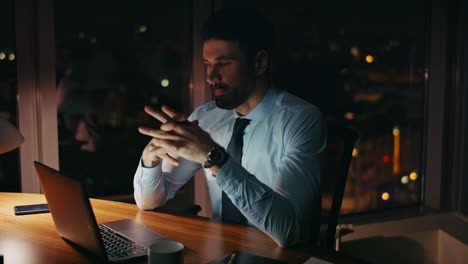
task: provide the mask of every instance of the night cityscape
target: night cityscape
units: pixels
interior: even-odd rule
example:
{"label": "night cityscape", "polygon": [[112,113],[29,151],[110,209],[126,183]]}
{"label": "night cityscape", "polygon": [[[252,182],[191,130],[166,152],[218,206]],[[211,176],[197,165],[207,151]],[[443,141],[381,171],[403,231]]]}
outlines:
{"label": "night cityscape", "polygon": [[[318,106],[329,122],[348,125],[358,131],[360,138],[355,148],[342,207],[342,213],[353,213],[418,204],[421,196],[421,149],[426,71],[424,16],[423,1],[413,3],[397,20],[389,21],[391,13],[384,8],[376,7],[369,1],[363,1],[360,8],[349,4],[331,2],[319,7],[298,1],[297,8],[286,11],[274,3],[259,9],[275,23],[277,37],[273,65],[274,84],[284,88]],[[58,95],[58,112],[61,169],[86,182],[93,198],[132,193],[132,176],[142,148],[148,140],[136,132],[136,126],[150,122],[142,106],[166,104],[180,111],[190,112],[190,94],[192,62],[191,39],[190,2],[164,3],[144,1],[137,5],[129,5],[124,1],[108,3],[98,1],[90,11],[85,2],[64,3],[57,0],[55,4],[56,71]],[[10,15],[1,17],[9,23],[2,23],[3,31],[10,33],[0,47],[1,87],[1,114],[15,123],[15,59],[14,32]],[[0,178],[6,191],[19,190],[18,178]],[[231,7],[247,5],[241,1],[234,3],[225,0],[222,6]],[[87,132],[83,124],[91,122],[95,130]],[[325,209],[329,200],[325,185],[323,197]],[[113,164],[100,172],[98,164]],[[259,0],[253,7],[263,6]],[[84,167],[77,163],[90,164]]]}

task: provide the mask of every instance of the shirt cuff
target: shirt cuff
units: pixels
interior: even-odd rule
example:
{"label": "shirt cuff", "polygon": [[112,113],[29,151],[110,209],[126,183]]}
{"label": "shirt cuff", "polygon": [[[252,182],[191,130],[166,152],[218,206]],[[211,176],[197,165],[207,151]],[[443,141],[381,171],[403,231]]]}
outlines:
{"label": "shirt cuff", "polygon": [[[146,167],[143,166],[143,162],[140,158],[140,167],[141,173],[139,178],[139,182],[149,184],[147,183],[153,184],[157,184],[158,181],[159,183],[159,177],[157,177],[157,175],[161,175],[162,169],[162,162],[160,162],[155,166],[150,168]],[[157,178],[157,182],[155,181]]]}

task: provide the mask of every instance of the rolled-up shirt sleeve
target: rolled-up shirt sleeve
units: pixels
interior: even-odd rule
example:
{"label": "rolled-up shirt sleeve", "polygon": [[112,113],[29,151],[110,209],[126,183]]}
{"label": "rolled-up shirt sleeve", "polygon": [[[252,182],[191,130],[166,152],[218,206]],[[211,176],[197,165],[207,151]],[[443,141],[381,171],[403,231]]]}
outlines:
{"label": "rolled-up shirt sleeve", "polygon": [[141,160],[135,174],[133,183],[134,187],[134,196],[136,204],[140,209],[145,210],[163,206],[166,202],[174,197],[178,189],[180,189],[195,173],[201,166],[200,164],[179,158],[180,164],[178,167],[168,165],[163,161],[153,168],[146,168],[142,166]]}
{"label": "rolled-up shirt sleeve", "polygon": [[270,236],[280,247],[286,247],[306,238],[311,233],[314,223],[318,223],[320,214],[320,161],[319,156],[326,144],[326,133],[320,113],[309,115],[303,115],[289,123],[285,128],[283,136],[283,142],[271,142],[277,144],[284,144],[285,152],[274,176],[275,182],[271,188],[257,179],[255,175],[251,174],[236,161],[229,159],[222,167],[215,178],[218,184],[233,202],[252,224]]}
{"label": "rolled-up shirt sleeve", "polygon": [[140,160],[140,163],[135,174],[133,183],[134,187],[134,196],[137,206],[141,209],[151,209],[159,205],[164,204],[163,200],[165,200],[165,194],[164,181],[162,175],[161,167],[161,163],[156,166],[152,168],[147,168],[143,167]]}

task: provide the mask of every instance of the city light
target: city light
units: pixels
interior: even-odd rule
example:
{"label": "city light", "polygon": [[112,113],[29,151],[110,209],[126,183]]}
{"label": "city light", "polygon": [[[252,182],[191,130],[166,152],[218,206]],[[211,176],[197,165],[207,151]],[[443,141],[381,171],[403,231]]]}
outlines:
{"label": "city light", "polygon": [[354,148],[352,153],[352,157],[357,157],[358,156],[358,152],[357,148]]}
{"label": "city light", "polygon": [[84,39],[85,37],[85,33],[81,32],[78,33],[78,38],[80,39]]}
{"label": "city light", "polygon": [[165,79],[161,80],[161,86],[164,87],[168,87],[169,85],[169,80],[168,79]]}
{"label": "city light", "polygon": [[138,32],[143,33],[147,31],[147,29],[146,25],[142,25],[138,27]]}
{"label": "city light", "polygon": [[360,55],[360,52],[358,47],[357,46],[353,46],[352,48],[351,46],[350,52],[352,55],[356,57]]}
{"label": "city light", "polygon": [[373,63],[374,61],[374,57],[371,55],[367,55],[365,58],[366,62],[369,63]]}
{"label": "city light", "polygon": [[14,53],[10,53],[8,56],[8,60],[12,61],[15,60],[16,57]]}
{"label": "city light", "polygon": [[409,181],[409,177],[405,175],[405,177],[404,175],[401,179],[401,183],[403,184],[407,184]]}
{"label": "city light", "polygon": [[393,129],[394,142],[393,161],[393,172],[395,175],[400,173],[400,131],[397,125]]}
{"label": "city light", "polygon": [[386,163],[390,162],[390,156],[386,155],[384,155],[383,158],[383,162]]}
{"label": "city light", "polygon": [[409,178],[413,181],[417,180],[418,176],[416,172],[412,172],[411,171],[410,176]]}
{"label": "city light", "polygon": [[97,38],[95,37],[91,37],[89,41],[91,44],[95,44],[97,42]]}
{"label": "city light", "polygon": [[385,201],[386,201],[390,199],[390,194],[388,192],[384,192],[383,194],[382,192],[381,199]]}
{"label": "city light", "polygon": [[348,120],[353,120],[355,118],[355,114],[351,112],[347,112],[346,114],[345,112],[345,118]]}
{"label": "city light", "polygon": [[4,60],[6,58],[6,54],[4,52],[0,52],[0,60]]}

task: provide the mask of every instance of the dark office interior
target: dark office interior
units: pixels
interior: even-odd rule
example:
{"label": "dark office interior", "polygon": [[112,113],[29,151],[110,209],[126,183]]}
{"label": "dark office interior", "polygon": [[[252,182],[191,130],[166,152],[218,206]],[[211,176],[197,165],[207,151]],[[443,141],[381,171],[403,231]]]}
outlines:
{"label": "dark office interior", "polygon": [[[353,128],[360,136],[354,146],[340,211],[339,224],[345,230],[339,239],[339,253],[372,263],[458,263],[468,251],[468,141],[468,3],[462,0],[360,1],[331,0],[327,1],[206,0],[149,1],[73,1],[5,0],[0,2],[0,116],[18,128],[26,139],[20,148],[0,155],[0,193],[41,193],[32,166],[34,160],[45,162],[83,183],[90,197],[133,204],[133,177],[148,137],[138,133],[138,126],[155,126],[154,120],[143,111],[145,104],[157,107],[167,105],[188,115],[198,105],[211,99],[205,82],[201,53],[200,24],[212,13],[223,8],[240,7],[256,8],[275,25],[275,41],[272,65],[273,84],[318,106],[328,123]],[[202,206],[198,216],[210,218],[204,179],[195,176],[167,206],[168,212],[194,204]],[[322,183],[322,208],[325,214],[330,209],[336,182],[334,178],[323,178]],[[0,254],[6,254],[0,242]],[[453,245],[451,251],[443,245]],[[429,245],[423,243],[435,238]]]}

